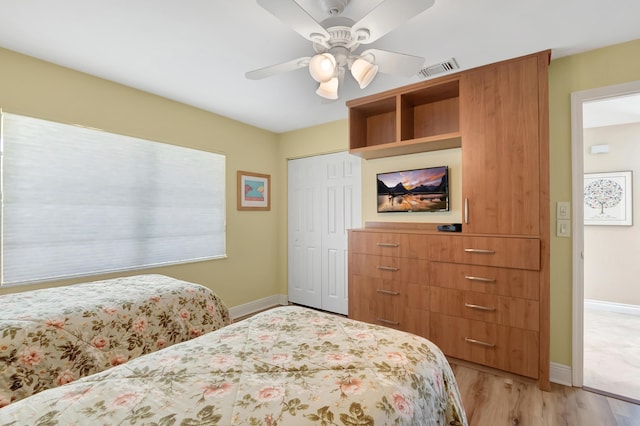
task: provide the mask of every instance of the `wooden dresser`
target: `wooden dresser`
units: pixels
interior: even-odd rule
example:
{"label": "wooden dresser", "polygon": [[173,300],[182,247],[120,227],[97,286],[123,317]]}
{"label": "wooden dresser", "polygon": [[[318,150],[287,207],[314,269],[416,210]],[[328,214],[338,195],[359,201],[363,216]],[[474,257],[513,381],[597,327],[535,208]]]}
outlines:
{"label": "wooden dresser", "polygon": [[429,335],[429,290],[427,277],[429,266],[426,240],[420,235],[394,233],[364,232],[351,232],[349,239],[349,317],[372,323],[377,323],[425,336]]}
{"label": "wooden dresser", "polygon": [[429,239],[430,274],[430,302],[431,320],[430,337],[448,354],[454,357],[483,364],[533,378],[538,378],[540,313],[539,306],[540,245],[538,239],[461,236],[449,237],[432,235]]}
{"label": "wooden dresser", "polygon": [[433,231],[385,229],[384,226],[374,229],[349,230],[349,317],[406,331],[426,337],[433,341],[449,356],[486,365],[535,379],[539,378],[540,308],[540,242],[538,238],[508,237],[488,237],[458,233],[445,235]]}
{"label": "wooden dresser", "polygon": [[549,52],[539,52],[347,102],[349,108],[350,152],[368,159],[461,147],[462,193],[449,195],[461,200],[462,232],[436,232],[436,224],[371,222],[363,229],[349,231],[349,317],[385,325],[419,334],[435,342],[447,355],[537,379],[542,390],[549,390],[549,232],[548,84],[547,79]]}

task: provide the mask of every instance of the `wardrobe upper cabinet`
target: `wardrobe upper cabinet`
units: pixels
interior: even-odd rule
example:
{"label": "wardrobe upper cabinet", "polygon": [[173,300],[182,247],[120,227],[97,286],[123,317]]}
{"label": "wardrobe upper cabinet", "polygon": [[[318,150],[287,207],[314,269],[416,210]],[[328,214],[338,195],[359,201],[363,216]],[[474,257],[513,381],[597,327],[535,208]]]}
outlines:
{"label": "wardrobe upper cabinet", "polygon": [[460,122],[462,141],[463,232],[522,235],[539,235],[541,206],[540,191],[545,165],[541,165],[541,149],[547,145],[540,140],[547,137],[548,109],[547,80],[548,52],[541,53],[470,70],[460,75]]}

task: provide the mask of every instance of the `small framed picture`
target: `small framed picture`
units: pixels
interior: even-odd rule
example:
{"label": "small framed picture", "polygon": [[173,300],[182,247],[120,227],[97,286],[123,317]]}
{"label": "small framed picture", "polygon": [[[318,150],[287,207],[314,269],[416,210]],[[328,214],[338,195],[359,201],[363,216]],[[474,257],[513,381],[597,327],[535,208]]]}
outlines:
{"label": "small framed picture", "polygon": [[270,210],[271,190],[270,179],[270,175],[241,171],[237,171],[237,210]]}
{"label": "small framed picture", "polygon": [[632,171],[620,171],[622,172],[590,173],[584,175],[584,225],[618,225],[627,226],[632,225]]}

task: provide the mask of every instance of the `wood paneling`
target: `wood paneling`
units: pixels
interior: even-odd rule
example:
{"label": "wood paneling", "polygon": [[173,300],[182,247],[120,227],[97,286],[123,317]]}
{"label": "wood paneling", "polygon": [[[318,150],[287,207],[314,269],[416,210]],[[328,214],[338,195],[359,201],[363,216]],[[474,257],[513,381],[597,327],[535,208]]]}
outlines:
{"label": "wood paneling", "polygon": [[539,275],[537,271],[517,269],[492,267],[474,265],[436,262],[430,262],[429,277],[431,286],[444,287],[473,292],[493,294],[512,297],[539,300]]}
{"label": "wood paneling", "polygon": [[487,294],[456,290],[438,287],[431,287],[430,296],[430,311],[436,313],[468,319],[493,323],[536,331],[539,329],[539,303],[534,300],[499,296]]}
{"label": "wood paneling", "polygon": [[463,198],[469,201],[469,221],[465,225],[465,231],[476,233],[490,233],[539,236],[540,232],[540,192],[539,117],[538,56],[531,56],[518,60],[495,64],[466,72],[461,76],[460,87],[462,148],[463,186]]}
{"label": "wood paneling", "polygon": [[418,234],[414,235],[406,233],[374,232],[352,232],[349,236],[349,249],[350,253],[358,253],[385,256],[392,256],[406,258],[410,258],[427,259],[427,241],[423,236]]}
{"label": "wood paneling", "polygon": [[436,102],[416,106],[412,108],[410,124],[402,135],[402,140],[440,135],[455,132],[459,132],[459,98],[452,98]]}
{"label": "wood paneling", "polygon": [[538,333],[533,331],[504,326],[483,321],[475,321],[462,318],[443,315],[432,312],[430,316],[430,338],[449,356],[485,365],[532,378],[538,378]]}
{"label": "wood paneling", "polygon": [[350,272],[357,275],[391,281],[403,282],[427,285],[428,268],[428,261],[412,258],[405,258],[389,256],[380,256],[354,253],[350,255]]}
{"label": "wood paneling", "polygon": [[540,241],[536,238],[506,238],[453,235],[432,237],[429,246],[429,259],[439,261],[514,268],[536,270],[540,270]]}

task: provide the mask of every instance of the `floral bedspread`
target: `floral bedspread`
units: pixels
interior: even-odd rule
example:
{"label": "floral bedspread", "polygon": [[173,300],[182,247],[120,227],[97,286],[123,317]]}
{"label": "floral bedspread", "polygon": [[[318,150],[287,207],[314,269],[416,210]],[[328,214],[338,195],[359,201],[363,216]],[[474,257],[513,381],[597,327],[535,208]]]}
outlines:
{"label": "floral bedspread", "polygon": [[38,394],[0,409],[0,425],[113,425],[134,424],[157,425],[354,425],[468,425],[455,380],[446,358],[434,344],[418,336],[300,307],[281,307],[266,312],[200,337],[133,360],[117,367]]}
{"label": "floral bedspread", "polygon": [[228,308],[215,293],[205,287],[160,275],[138,275],[138,276],[106,280],[0,296],[0,408],[45,389],[58,386],[123,363],[131,359],[198,336],[217,329],[230,323]]}

